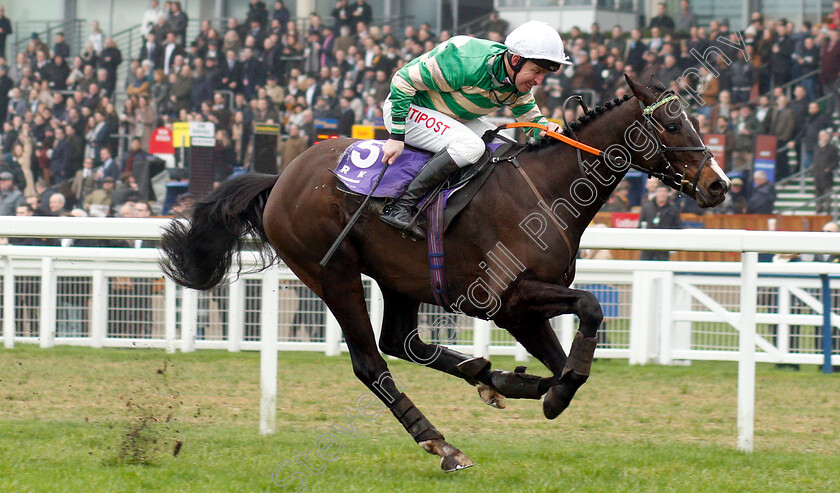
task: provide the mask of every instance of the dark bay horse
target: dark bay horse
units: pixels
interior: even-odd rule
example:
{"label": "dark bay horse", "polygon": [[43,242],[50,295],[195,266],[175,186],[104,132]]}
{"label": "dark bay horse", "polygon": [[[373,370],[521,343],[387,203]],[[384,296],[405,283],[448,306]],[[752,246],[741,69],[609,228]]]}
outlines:
{"label": "dark bay horse", "polygon": [[[721,203],[730,183],[701,141],[694,120],[688,117],[677,99],[655,80],[647,87],[627,78],[633,96],[595,108],[565,131],[598,150],[611,149],[610,157],[624,153],[624,159],[586,159],[580,161],[574,148],[556,141],[529,147],[516,160],[535,185],[533,191],[510,161],[498,164],[481,191],[451,224],[444,239],[449,297],[456,301],[447,309],[490,320],[506,330],[553,373],[548,378],[491,369],[489,361],[420,340],[416,333],[419,303],[434,303],[426,244],[409,240],[377,218],[382,206],[368,208],[325,268],[318,263],[362,201],[337,189],[332,169],[352,139],[328,140],[314,146],[295,159],[281,176],[247,174],[229,180],[196,206],[188,222],[173,221],[162,239],[164,271],[181,285],[206,290],[223,281],[249,233],[260,239],[266,262],[279,258],[324,301],[342,326],[355,374],[390,410],[422,448],[441,457],[441,467],[449,472],[473,465],[469,458],[450,444],[398,388],[380,352],[421,363],[478,385],[481,398],[501,408],[504,398],[543,398],[544,415],[552,420],[568,406],[575,392],[588,379],[602,313],[594,294],[569,287],[574,275],[573,264],[581,235],[626,172],[629,164],[658,176],[706,208]],[[361,274],[375,278],[384,296],[384,316],[378,349],[365,303]],[[550,318],[569,313],[577,315],[581,323],[567,357],[549,323]]]}

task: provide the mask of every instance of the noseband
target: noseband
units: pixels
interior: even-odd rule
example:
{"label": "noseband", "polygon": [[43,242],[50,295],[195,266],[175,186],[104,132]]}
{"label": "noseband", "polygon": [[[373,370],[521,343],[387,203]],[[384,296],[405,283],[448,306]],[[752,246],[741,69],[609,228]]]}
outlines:
{"label": "noseband", "polygon": [[667,97],[647,107],[639,100],[639,104],[645,123],[645,127],[656,143],[659,156],[659,164],[654,170],[648,170],[631,163],[631,167],[659,179],[667,185],[683,193],[685,185],[689,183],[685,178],[688,165],[684,165],[685,170],[681,171],[671,163],[666,154],[672,152],[704,151],[704,155],[691,186],[691,190],[696,193],[699,179],[703,169],[712,156],[711,150],[706,146],[696,146],[676,147],[663,145],[656,127],[658,123],[652,116],[655,110],[671,101],[680,99],[671,91],[666,91]]}

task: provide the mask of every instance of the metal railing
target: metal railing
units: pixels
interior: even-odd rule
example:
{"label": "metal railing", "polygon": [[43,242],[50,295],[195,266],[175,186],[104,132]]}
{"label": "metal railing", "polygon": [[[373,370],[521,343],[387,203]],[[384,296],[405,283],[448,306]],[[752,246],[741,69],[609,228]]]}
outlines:
{"label": "metal railing", "polygon": [[788,99],[792,99],[792,92],[794,87],[799,83],[810,78],[818,78],[819,72],[819,68],[796,78],[784,84],[772,87],[766,94],[760,95],[750,100],[746,104],[755,105],[762,96],[767,96],[772,98],[772,94],[776,88],[783,88]]}
{"label": "metal railing", "polygon": [[834,200],[839,191],[838,191],[837,187],[833,187],[831,191],[819,196],[817,196],[798,206],[784,209],[779,211],[780,214],[784,214],[795,215],[797,211],[815,210],[817,205],[820,201],[824,201],[828,202],[828,214],[834,219],[840,217],[840,201]]}
{"label": "metal railing", "polygon": [[59,20],[39,20],[17,21],[13,23],[13,37],[7,48],[11,47],[10,54],[7,61],[10,66],[13,62],[18,52],[25,52],[27,45],[31,39],[31,34],[36,33],[40,39],[52,50],[55,40],[55,35],[60,32],[64,33],[66,41],[71,49],[71,57],[81,52],[84,41],[83,32],[86,22],[83,18],[69,21]]}
{"label": "metal railing", "polygon": [[[484,23],[488,20],[491,14],[489,13],[467,22],[461,23],[453,32],[453,34],[458,34],[473,35],[481,37],[485,37],[487,33],[483,28]],[[503,36],[507,33],[501,33]]]}

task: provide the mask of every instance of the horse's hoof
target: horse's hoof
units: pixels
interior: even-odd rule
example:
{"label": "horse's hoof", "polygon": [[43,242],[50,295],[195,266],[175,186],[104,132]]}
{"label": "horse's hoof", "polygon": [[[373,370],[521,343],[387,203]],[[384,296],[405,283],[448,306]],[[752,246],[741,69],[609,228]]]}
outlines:
{"label": "horse's hoof", "polygon": [[455,452],[446,456],[441,459],[441,468],[446,472],[452,472],[472,467],[474,465],[473,461],[460,451],[457,448]]}
{"label": "horse's hoof", "polygon": [[543,411],[546,418],[551,420],[554,419],[562,413],[569,405],[574,395],[575,391],[570,389],[565,385],[562,384],[557,386],[551,387],[545,395],[543,402]]}
{"label": "horse's hoof", "polygon": [[479,396],[487,405],[499,409],[506,409],[506,398],[494,388],[481,382],[477,387]]}
{"label": "horse's hoof", "polygon": [[543,402],[543,408],[544,414],[547,419],[553,419],[560,415],[569,405],[576,392],[588,379],[588,375],[579,375],[573,371],[569,371],[562,376],[559,384],[551,387],[545,395]]}

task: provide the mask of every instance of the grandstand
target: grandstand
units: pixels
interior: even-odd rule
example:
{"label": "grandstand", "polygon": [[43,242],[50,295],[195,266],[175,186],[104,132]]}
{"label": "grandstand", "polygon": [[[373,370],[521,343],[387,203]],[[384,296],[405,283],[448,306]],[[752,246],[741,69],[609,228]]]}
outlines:
{"label": "grandstand", "polygon": [[[287,160],[325,133],[324,124],[335,130],[339,120],[366,127],[381,126],[381,107],[393,71],[452,34],[470,34],[502,41],[505,31],[537,13],[547,19],[554,15],[575,65],[547,78],[535,95],[545,114],[562,121],[561,103],[571,94],[581,94],[590,106],[626,93],[622,73],[644,78],[655,75],[678,91],[700,121],[702,134],[724,135],[726,169],[749,182],[755,165],[755,140],[761,134],[776,138],[776,159],[769,165],[777,196],[774,212],[788,214],[836,213],[833,190],[818,201],[810,164],[816,134],[798,132],[807,122],[807,102],[817,102],[824,117],[814,124],[835,132],[838,122],[833,95],[840,63],[836,29],[840,15],[823,1],[778,15],[769,4],[756,11],[701,1],[663,7],[628,1],[558,2],[531,0],[525,3],[496,0],[494,14],[488,14],[488,2],[462,1],[447,9],[432,4],[421,7],[393,1],[277,4],[231,0],[193,3],[163,2],[156,8],[141,4],[54,2],[64,16],[47,21],[16,5],[6,12],[13,31],[6,38],[7,81],[0,99],[3,151],[7,156],[2,170],[13,173],[16,187],[37,214],[92,214],[86,197],[103,188],[106,164],[122,192],[115,198],[151,201],[154,213],[164,213],[164,197],[148,193],[149,185],[126,183],[134,162],[154,159],[147,152],[151,131],[180,121],[213,122],[218,130],[213,157],[214,179],[222,180],[232,172],[253,167],[253,123],[278,123],[280,131],[278,154]],[[76,174],[86,175],[84,158],[92,158],[95,179],[81,184]],[[67,202],[61,210],[49,210],[49,196],[61,193]],[[635,206],[642,194],[642,180],[630,176]],[[171,181],[184,182],[188,173],[170,168]],[[119,215],[122,204],[108,201],[107,213]],[[741,106],[750,106],[752,115],[738,116]],[[512,116],[501,111],[494,116],[501,121]],[[779,108],[782,95],[790,102]]]}

